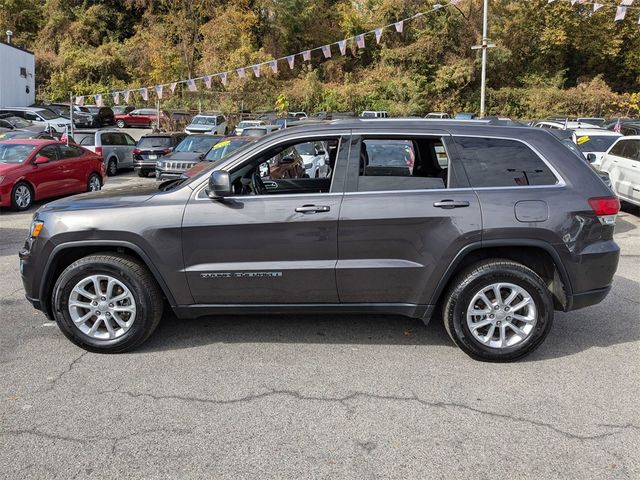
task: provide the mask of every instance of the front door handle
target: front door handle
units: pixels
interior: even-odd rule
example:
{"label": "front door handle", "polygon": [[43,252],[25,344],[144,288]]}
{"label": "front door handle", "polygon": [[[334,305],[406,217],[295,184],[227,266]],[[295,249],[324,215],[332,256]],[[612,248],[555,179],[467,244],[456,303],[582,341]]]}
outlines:
{"label": "front door handle", "polygon": [[305,205],[304,205],[300,207],[298,207],[294,210],[299,213],[312,213],[329,212],[331,207],[327,206]]}
{"label": "front door handle", "polygon": [[467,201],[455,201],[450,199],[446,199],[438,202],[435,202],[433,205],[434,207],[448,209],[467,207],[471,204]]}

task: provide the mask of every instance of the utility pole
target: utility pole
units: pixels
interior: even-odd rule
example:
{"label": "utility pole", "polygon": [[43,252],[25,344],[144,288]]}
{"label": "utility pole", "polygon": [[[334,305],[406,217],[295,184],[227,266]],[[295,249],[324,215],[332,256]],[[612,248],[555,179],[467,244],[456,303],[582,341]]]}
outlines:
{"label": "utility pole", "polygon": [[[70,134],[72,138],[74,135],[74,114],[73,116],[74,110],[74,102],[73,93],[70,92],[70,101],[69,105],[70,111]],[[69,134],[67,134],[67,137],[69,137]]]}
{"label": "utility pole", "polygon": [[487,53],[487,49],[495,47],[497,45],[489,43],[488,34],[488,16],[489,0],[484,0],[483,13],[483,21],[482,44],[472,47],[473,50],[482,49],[481,78],[480,118],[485,117],[486,110],[485,106],[486,94],[486,75]]}

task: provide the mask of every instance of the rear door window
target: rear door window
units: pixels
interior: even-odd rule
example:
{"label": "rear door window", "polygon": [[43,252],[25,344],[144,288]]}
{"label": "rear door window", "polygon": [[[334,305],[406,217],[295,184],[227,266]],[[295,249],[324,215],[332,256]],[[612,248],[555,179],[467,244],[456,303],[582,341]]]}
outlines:
{"label": "rear door window", "polygon": [[59,147],[62,158],[73,158],[82,156],[83,152],[83,150],[77,147],[64,145],[60,145]]}
{"label": "rear door window", "polygon": [[48,145],[44,147],[38,152],[38,156],[43,156],[48,158],[52,161],[58,160],[59,158],[58,148],[54,145]]}
{"label": "rear door window", "polygon": [[541,158],[530,148],[525,144],[516,140],[473,137],[456,137],[455,140],[459,154],[472,187],[492,187],[535,186],[553,185],[557,183],[557,178]]}
{"label": "rear door window", "polygon": [[86,146],[94,146],[95,144],[95,134],[91,133],[87,133],[89,134],[76,134],[75,137],[76,142],[81,145]]}

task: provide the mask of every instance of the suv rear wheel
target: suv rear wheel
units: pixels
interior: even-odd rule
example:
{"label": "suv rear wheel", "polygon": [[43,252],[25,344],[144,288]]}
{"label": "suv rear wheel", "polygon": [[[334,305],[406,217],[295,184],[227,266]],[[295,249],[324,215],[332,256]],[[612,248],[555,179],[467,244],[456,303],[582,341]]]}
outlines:
{"label": "suv rear wheel", "polygon": [[130,350],[140,345],[153,333],[161,318],[163,309],[163,301],[158,285],[146,268],[134,259],[123,255],[111,254],[98,254],[85,257],[75,262],[65,269],[56,281],[53,292],[53,309],[55,318],[60,329],[72,342],[87,350],[102,353],[116,353]]}
{"label": "suv rear wheel", "polygon": [[118,169],[117,165],[117,161],[115,158],[111,158],[107,163],[107,173],[109,176],[113,176],[117,175]]}
{"label": "suv rear wheel", "polygon": [[545,283],[533,270],[513,261],[496,259],[480,262],[466,269],[455,278],[445,297],[443,314],[445,327],[451,338],[466,353],[477,360],[501,362],[513,361],[534,351],[542,342],[550,330],[553,322],[553,304],[551,295]]}

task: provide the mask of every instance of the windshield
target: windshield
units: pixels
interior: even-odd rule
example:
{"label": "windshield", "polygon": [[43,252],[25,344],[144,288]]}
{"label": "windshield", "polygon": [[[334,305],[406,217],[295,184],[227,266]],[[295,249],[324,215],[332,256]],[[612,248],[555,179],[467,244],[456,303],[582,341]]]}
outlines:
{"label": "windshield", "polygon": [[253,126],[259,126],[264,125],[264,123],[260,121],[242,121],[238,123],[237,127],[239,128],[243,128]]}
{"label": "windshield", "polygon": [[576,137],[576,143],[579,149],[583,152],[603,152],[607,151],[609,147],[613,144],[618,137],[613,135],[606,136],[592,135],[584,135]]}
{"label": "windshield", "polygon": [[299,144],[295,146],[295,148],[300,155],[304,155],[315,156],[315,150],[314,145],[311,141],[307,143]]}
{"label": "windshield", "polygon": [[43,110],[38,110],[36,113],[46,120],[52,120],[58,118],[58,116],[51,111],[49,110],[41,109]]}
{"label": "windshield", "polygon": [[208,116],[203,116],[197,115],[199,116],[194,117],[192,121],[192,124],[201,125],[215,125],[216,123],[216,117],[211,116],[207,117]]}
{"label": "windshield", "polygon": [[220,160],[226,157],[233,152],[248,144],[252,143],[252,141],[244,139],[245,140],[224,140],[220,142],[213,146],[213,147],[206,156],[205,160],[213,162],[214,161]]}
{"label": "windshield", "polygon": [[7,121],[15,127],[18,128],[23,128],[28,127],[32,125],[32,122],[15,116],[10,116],[12,117],[3,118],[3,120]]}
{"label": "windshield", "polygon": [[170,137],[143,137],[138,141],[137,148],[153,148],[155,147],[160,148],[166,148],[171,146],[171,141]]}
{"label": "windshield", "polygon": [[174,150],[176,152],[189,152],[204,153],[208,151],[213,145],[219,141],[221,137],[211,136],[187,136],[183,141],[178,144]]}
{"label": "windshield", "polygon": [[33,151],[36,147],[35,145],[25,144],[4,144],[0,143],[0,163],[16,163],[14,164],[22,163]]}

